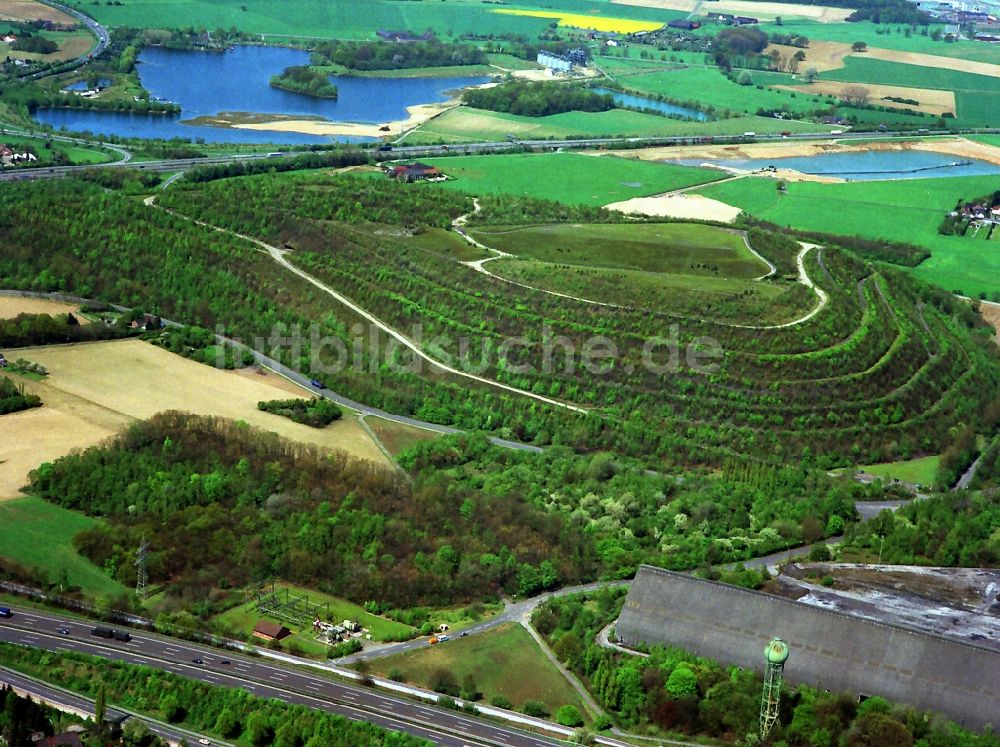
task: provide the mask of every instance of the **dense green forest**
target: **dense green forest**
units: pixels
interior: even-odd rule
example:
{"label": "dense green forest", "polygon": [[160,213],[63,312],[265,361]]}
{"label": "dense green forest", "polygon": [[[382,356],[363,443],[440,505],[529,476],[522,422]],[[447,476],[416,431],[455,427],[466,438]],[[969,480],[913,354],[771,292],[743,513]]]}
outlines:
{"label": "dense green forest", "polygon": [[629,577],[644,561],[679,570],[736,561],[839,533],[854,516],[854,500],[886,498],[884,489],[834,478],[806,466],[778,469],[729,465],[720,478],[688,474],[682,479],[647,472],[642,463],[606,454],[580,456],[557,446],[538,453],[496,448],[483,436],[456,435],[417,446],[400,457],[410,479],[338,453],[328,454],[232,423],[169,412],[133,426],[112,443],[44,464],[31,475],[30,491],[59,505],[108,519],[74,538],[77,550],[127,585],[135,583],[130,551],[145,535],[153,548],[148,567],[152,583],[166,582],[170,609],[184,608],[206,617],[231,602],[225,590],[275,576],[362,602],[402,607],[483,599],[503,591],[529,596],[557,586],[604,577]]}
{"label": "dense green forest", "polygon": [[877,499],[885,494],[882,488],[833,478],[806,465],[775,468],[728,466],[720,478],[686,474],[683,479],[648,473],[641,464],[605,453],[583,458],[564,448],[553,447],[538,455],[490,445],[484,437],[454,436],[422,444],[402,455],[400,461],[414,476],[418,484],[444,484],[453,489],[472,489],[495,496],[517,494],[555,516],[565,516],[576,531],[594,539],[602,576],[630,577],[641,562],[679,570],[742,560],[839,533],[855,516],[854,501]]}
{"label": "dense green forest", "polygon": [[0,415],[12,413],[34,408],[41,406],[41,400],[37,395],[25,393],[23,384],[19,385],[8,377],[4,376],[0,378]]}
{"label": "dense green forest", "polygon": [[216,686],[149,667],[68,652],[57,654],[0,642],[0,656],[6,665],[92,698],[97,697],[99,691],[105,692],[107,700],[197,732],[252,747],[300,745],[304,747],[430,747],[427,741],[361,721],[355,721],[317,709],[254,696],[241,689]]}
{"label": "dense green forest", "polygon": [[531,117],[542,117],[572,111],[595,112],[606,111],[615,108],[614,98],[609,94],[596,94],[585,87],[524,82],[511,82],[488,88],[475,88],[465,90],[462,95],[462,102],[471,107]]}
{"label": "dense green forest", "polygon": [[151,583],[167,582],[168,602],[205,616],[230,602],[227,590],[275,576],[362,602],[371,600],[401,607],[478,599],[504,590],[523,593],[595,576],[597,566],[592,538],[574,531],[566,518],[535,505],[517,491],[487,491],[435,479],[411,483],[398,472],[381,469],[367,461],[291,443],[241,424],[168,412],[133,426],[110,444],[44,464],[31,474],[31,492],[65,507],[109,519],[73,539],[78,551],[128,584],[135,584],[131,550],[144,535],[152,547],[148,568]]}
{"label": "dense green forest", "polygon": [[316,70],[309,66],[291,66],[284,69],[281,73],[270,78],[270,86],[318,98],[336,99],[338,95],[338,87],[330,82],[329,75],[321,71]]}
{"label": "dense green forest", "polygon": [[894,564],[978,567],[996,567],[1000,562],[1000,502],[988,492],[979,493],[960,491],[913,502],[894,513],[885,512],[871,521],[851,526],[846,533],[845,548],[872,553],[881,552],[882,562]]}
{"label": "dense green forest", "polygon": [[[194,183],[161,194],[159,203],[184,215],[289,247],[289,260],[397,328],[428,341],[449,340],[452,359],[485,362],[484,374],[499,382],[583,406],[587,413],[572,412],[464,380],[420,373],[399,366],[398,352],[385,345],[364,346],[359,364],[315,375],[340,394],[402,414],[544,445],[553,443],[644,458],[651,464],[714,465],[749,455],[775,465],[808,458],[819,468],[886,461],[944,451],[961,431],[982,432],[984,414],[1000,382],[996,348],[983,321],[967,304],[887,266],[869,264],[851,252],[828,246],[804,256],[805,268],[830,297],[827,306],[806,322],[787,328],[758,328],[739,298],[707,298],[698,314],[679,318],[654,309],[603,309],[497,282],[458,263],[432,231],[473,210],[471,198],[455,191],[361,176],[316,173],[289,179],[268,175]],[[298,328],[339,338],[347,350],[353,349],[359,317],[242,240],[92,186],[63,180],[50,184],[0,185],[0,196],[18,190],[1,218],[0,283],[15,287],[67,291],[140,307],[208,329],[220,324],[232,337],[266,341],[276,329]],[[583,375],[582,362],[545,371],[546,341],[557,338],[579,352],[596,336],[609,337],[618,349],[614,364],[597,375]],[[681,357],[674,369],[648,365],[648,341],[664,340],[664,355],[707,338],[717,341],[724,355],[710,377],[691,369]],[[584,217],[580,209],[494,196],[483,200],[485,211],[507,222],[530,222],[540,214]],[[795,244],[765,229],[751,239],[779,267],[795,268]],[[295,358],[287,347],[278,352],[286,366],[311,374],[312,354],[308,335]],[[511,337],[528,341],[501,359],[494,353]],[[163,248],[156,254],[145,251],[152,242]]]}
{"label": "dense green forest", "polygon": [[323,398],[304,399],[296,398],[295,399],[262,401],[258,403],[258,408],[263,411],[287,417],[295,422],[318,428],[322,428],[341,418],[343,413],[340,407],[331,400]]}
{"label": "dense green forest", "polygon": [[485,52],[473,45],[442,42],[436,39],[412,43],[376,42],[357,42],[338,40],[325,41],[317,44],[313,51],[312,62],[316,65],[336,65],[359,71],[383,70],[487,64],[488,60]]}
{"label": "dense green forest", "polygon": [[[585,681],[600,703],[614,715],[617,722],[631,730],[647,731],[652,737],[705,736],[745,745],[746,735],[757,731],[762,682],[759,674],[736,667],[727,667],[676,648],[653,647],[646,659],[598,647],[596,633],[616,619],[623,600],[623,591],[605,590],[588,599],[579,595],[549,600],[535,611],[531,623],[545,636],[555,654]],[[914,747],[996,747],[1000,742],[991,732],[978,735],[931,715],[905,707],[892,705],[878,696],[859,704],[856,697],[801,685],[782,696],[780,718],[771,735],[772,744],[790,747]]]}

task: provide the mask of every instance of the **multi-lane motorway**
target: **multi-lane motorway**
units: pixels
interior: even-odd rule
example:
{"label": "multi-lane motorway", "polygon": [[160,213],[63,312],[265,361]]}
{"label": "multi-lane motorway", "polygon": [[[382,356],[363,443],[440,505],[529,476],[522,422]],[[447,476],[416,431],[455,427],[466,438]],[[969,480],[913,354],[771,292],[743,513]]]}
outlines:
{"label": "multi-lane motorway", "polygon": [[[288,665],[152,634],[131,630],[133,637],[126,643],[91,636],[94,624],[44,611],[13,607],[13,617],[0,620],[0,641],[53,651],[73,651],[152,667],[215,685],[243,689],[258,697],[276,699],[336,713],[353,720],[370,722],[393,730],[405,732],[448,747],[554,747],[563,743],[556,739],[520,730],[457,712],[385,694],[373,689],[337,681]],[[627,746],[608,739],[607,744]]]}
{"label": "multi-lane motorway", "polygon": [[[687,145],[710,140],[712,144],[795,141],[848,141],[852,139],[872,140],[957,134],[949,130],[914,132],[822,132],[784,135],[778,134],[766,134],[700,137],[696,134],[656,138],[603,138],[470,143],[459,146],[437,145],[395,147],[391,152],[378,152],[380,158],[407,158],[490,153],[522,150],[547,151],[562,149],[661,147]],[[112,167],[130,167],[153,172],[175,172],[203,166],[224,164],[239,161],[273,158],[276,154],[236,154],[219,157],[173,159],[129,163],[126,159],[105,166]],[[43,179],[63,177],[94,166],[60,166],[0,171],[0,181]],[[975,130],[979,134],[1000,134],[1000,128]],[[276,155],[285,156],[304,155],[310,151],[287,151]],[[95,142],[94,145],[109,147],[107,143]]]}

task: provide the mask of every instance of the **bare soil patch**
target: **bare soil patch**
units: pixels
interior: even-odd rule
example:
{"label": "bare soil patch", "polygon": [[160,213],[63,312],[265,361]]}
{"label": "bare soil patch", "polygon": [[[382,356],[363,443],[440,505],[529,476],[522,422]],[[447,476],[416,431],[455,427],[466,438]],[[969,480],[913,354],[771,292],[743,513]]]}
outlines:
{"label": "bare soil patch", "polygon": [[741,209],[723,202],[699,195],[669,193],[651,197],[643,197],[607,204],[606,208],[630,214],[640,214],[654,216],[663,216],[686,219],[709,220],[732,223],[740,213]]}
{"label": "bare soil patch", "polygon": [[985,320],[993,326],[996,331],[995,342],[1000,346],[1000,304],[988,302],[981,302],[981,314]]}
{"label": "bare soil patch", "polygon": [[[806,59],[800,66],[800,70],[814,68],[820,72],[839,69],[844,66],[844,57],[855,56],[867,57],[884,61],[911,65],[946,69],[1000,78],[1000,64],[980,62],[930,54],[870,47],[864,52],[853,52],[850,44],[845,42],[810,40],[809,47],[805,49]],[[786,56],[795,53],[799,49],[782,45],[770,45],[765,52],[776,49]]]}
{"label": "bare soil patch", "polygon": [[828,23],[844,21],[852,11],[848,9],[825,6],[816,6],[793,3],[769,2],[751,2],[744,0],[720,0],[708,6],[697,0],[611,0],[616,4],[692,12],[700,5],[702,12],[724,12],[747,15],[770,20],[777,16],[785,18],[798,17]]}
{"label": "bare soil patch", "polygon": [[[797,85],[778,85],[773,88],[788,90],[809,95],[819,95],[840,97],[845,88],[861,86],[869,90],[871,103],[920,111],[939,116],[945,112],[955,113],[956,105],[953,91],[939,90],[867,83],[859,84],[834,81],[817,81],[811,84]],[[918,105],[896,103],[882,100],[886,97],[904,98],[919,101]]]}
{"label": "bare soil patch", "polygon": [[72,313],[84,324],[89,322],[79,315],[79,305],[41,299],[0,295],[0,319],[7,319],[15,317],[21,314],[46,314],[50,315]]}
{"label": "bare soil patch", "polygon": [[326,428],[315,429],[257,409],[257,401],[308,395],[305,391],[273,372],[262,375],[247,371],[223,371],[182,358],[138,339],[121,341],[29,348],[7,351],[8,357],[22,357],[45,366],[50,375],[43,381],[24,381],[25,388],[42,397],[42,409],[2,417],[4,437],[0,442],[0,497],[12,497],[25,484],[27,472],[43,462],[65,454],[74,448],[86,448],[106,438],[136,419],[145,419],[163,410],[177,410],[238,420],[298,442],[338,449],[386,465],[385,457],[351,413]]}

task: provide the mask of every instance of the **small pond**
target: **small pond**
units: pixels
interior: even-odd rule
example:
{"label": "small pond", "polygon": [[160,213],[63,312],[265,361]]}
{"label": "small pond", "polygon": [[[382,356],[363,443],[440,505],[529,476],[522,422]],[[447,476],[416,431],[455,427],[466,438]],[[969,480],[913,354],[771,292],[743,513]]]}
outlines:
{"label": "small pond", "polygon": [[701,121],[705,121],[709,118],[704,112],[644,97],[604,88],[594,88],[592,92],[600,94],[611,94],[617,104],[623,107],[639,109],[649,109],[684,118]]}

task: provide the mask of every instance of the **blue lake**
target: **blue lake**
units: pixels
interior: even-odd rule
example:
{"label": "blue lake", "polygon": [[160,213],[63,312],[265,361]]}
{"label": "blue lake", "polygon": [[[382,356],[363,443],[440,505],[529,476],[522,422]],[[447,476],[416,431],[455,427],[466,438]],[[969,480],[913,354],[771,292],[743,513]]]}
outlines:
{"label": "blue lake", "polygon": [[183,110],[180,116],[136,114],[68,109],[47,109],[36,112],[36,119],[52,126],[107,135],[138,137],[203,139],[207,142],[269,142],[295,144],[369,139],[365,138],[329,137],[270,131],[264,132],[185,124],[181,121],[228,112],[298,115],[336,121],[377,124],[406,118],[408,106],[446,101],[453,90],[488,81],[486,77],[424,78],[383,78],[334,76],[330,79],[339,87],[339,98],[334,100],[314,98],[270,87],[269,79],[287,66],[309,64],[308,52],[280,47],[245,46],[222,52],[205,52],[148,47],[139,55],[139,78],[154,99],[178,103]]}
{"label": "blue lake", "polygon": [[[763,159],[737,159],[709,161],[713,164],[745,171],[754,171],[773,166],[780,169],[790,169],[813,175],[824,175],[857,181],[987,175],[1000,174],[1000,166],[983,161],[965,159],[952,155],[913,150],[909,151],[872,151],[822,154],[813,156]],[[684,159],[678,162],[694,166],[706,163],[705,159]]]}
{"label": "blue lake", "polygon": [[593,92],[599,94],[611,94],[617,104],[623,107],[642,109],[650,109],[667,114],[700,121],[705,121],[709,118],[704,112],[648,98],[604,88],[593,88]]}

